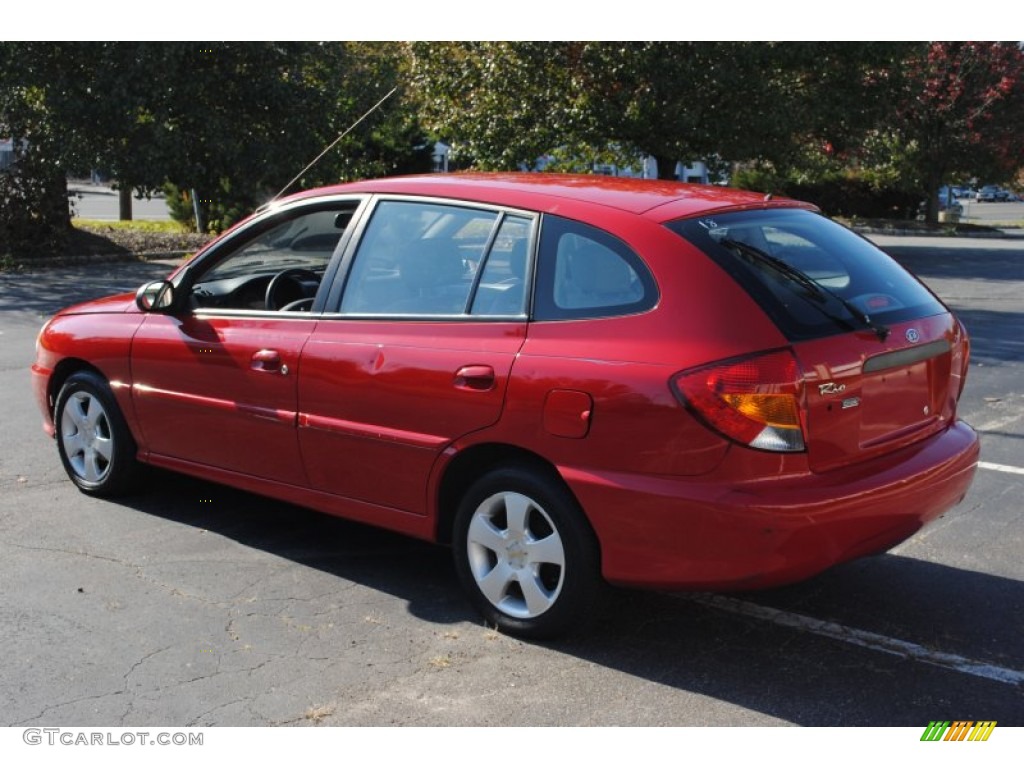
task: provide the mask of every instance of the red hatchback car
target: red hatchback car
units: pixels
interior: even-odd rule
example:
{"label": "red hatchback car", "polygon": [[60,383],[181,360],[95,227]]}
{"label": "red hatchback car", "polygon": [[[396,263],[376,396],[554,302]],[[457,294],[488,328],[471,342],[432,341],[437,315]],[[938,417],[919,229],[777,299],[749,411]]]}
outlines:
{"label": "red hatchback car", "polygon": [[689,590],[755,589],[805,579],[837,563],[893,547],[964,498],[979,457],[977,436],[956,414],[968,367],[969,343],[963,326],[930,291],[874,246],[802,203],[706,186],[588,176],[514,175],[432,175],[368,181],[305,192],[266,207],[212,243],[165,281],[64,310],[44,325],[33,370],[34,391],[70,479],[86,493],[113,494],[131,486],[141,462],[164,467],[452,546],[460,579],[487,620],[505,631],[541,638],[574,628],[590,613],[604,583]]}

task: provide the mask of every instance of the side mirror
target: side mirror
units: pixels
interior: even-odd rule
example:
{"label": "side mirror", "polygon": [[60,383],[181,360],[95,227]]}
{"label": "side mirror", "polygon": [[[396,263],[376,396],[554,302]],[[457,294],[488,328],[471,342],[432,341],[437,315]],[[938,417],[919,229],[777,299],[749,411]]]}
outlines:
{"label": "side mirror", "polygon": [[137,290],[135,300],[136,305],[142,312],[162,311],[171,308],[174,302],[174,286],[167,280],[158,280],[145,284]]}

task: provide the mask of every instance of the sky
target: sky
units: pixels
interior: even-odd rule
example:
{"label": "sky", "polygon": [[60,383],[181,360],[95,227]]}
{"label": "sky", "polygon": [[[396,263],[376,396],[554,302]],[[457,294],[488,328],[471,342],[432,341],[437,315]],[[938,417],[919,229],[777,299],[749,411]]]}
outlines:
{"label": "sky", "polygon": [[970,5],[949,0],[931,0],[925,6],[881,0],[826,4],[818,0],[774,0],[770,3],[730,0],[705,3],[667,0],[631,0],[624,2],[556,4],[548,0],[521,0],[508,4],[482,3],[478,0],[394,0],[384,3],[321,4],[308,1],[292,4],[254,0],[244,3],[212,3],[207,0],[176,0],[172,3],[144,3],[126,0],[93,0],[84,6],[80,0],[45,0],[41,3],[20,2],[5,8],[0,29],[1,39],[91,40],[308,39],[314,34],[348,40],[555,39],[595,40],[604,39],[771,40],[901,40],[996,39],[1009,31],[1021,38],[1021,30],[1007,25],[1007,14],[989,5],[972,14]]}

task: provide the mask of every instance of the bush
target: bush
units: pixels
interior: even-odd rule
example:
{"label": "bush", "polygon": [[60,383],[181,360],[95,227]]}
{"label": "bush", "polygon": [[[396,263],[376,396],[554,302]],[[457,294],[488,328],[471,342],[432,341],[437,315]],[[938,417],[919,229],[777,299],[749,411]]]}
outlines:
{"label": "bush", "polygon": [[920,195],[893,188],[878,189],[863,180],[843,179],[809,184],[795,184],[787,187],[785,194],[790,197],[814,203],[827,215],[852,218],[914,219],[917,213]]}
{"label": "bush", "polygon": [[62,175],[44,174],[35,169],[30,156],[22,156],[15,164],[0,172],[0,259],[7,261],[27,260],[63,253],[70,230],[70,218],[66,180]]}
{"label": "bush", "polygon": [[[233,193],[229,180],[223,180],[212,197],[208,198],[199,191],[200,227],[203,233],[219,233],[251,214],[264,201],[256,199],[253,195]],[[181,188],[171,183],[166,183],[163,188],[171,218],[192,231],[196,231],[196,223],[191,190]]]}
{"label": "bush", "polygon": [[912,219],[916,216],[921,195],[893,187],[882,187],[864,178],[841,176],[810,182],[787,179],[767,169],[742,169],[733,175],[733,184],[741,188],[767,192],[815,204],[828,216],[854,218]]}

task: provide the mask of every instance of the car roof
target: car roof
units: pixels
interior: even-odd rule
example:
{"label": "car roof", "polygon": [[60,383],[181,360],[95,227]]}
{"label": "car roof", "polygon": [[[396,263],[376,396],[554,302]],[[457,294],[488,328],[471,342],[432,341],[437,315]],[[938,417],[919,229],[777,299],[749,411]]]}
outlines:
{"label": "car roof", "polygon": [[450,198],[555,213],[569,200],[616,209],[650,218],[660,222],[725,209],[741,209],[775,207],[797,207],[816,210],[815,206],[786,199],[774,199],[769,195],[717,186],[661,180],[620,177],[550,173],[485,173],[471,172],[392,177],[354,182],[311,190],[293,195],[289,200],[340,194],[363,193],[396,194]]}

